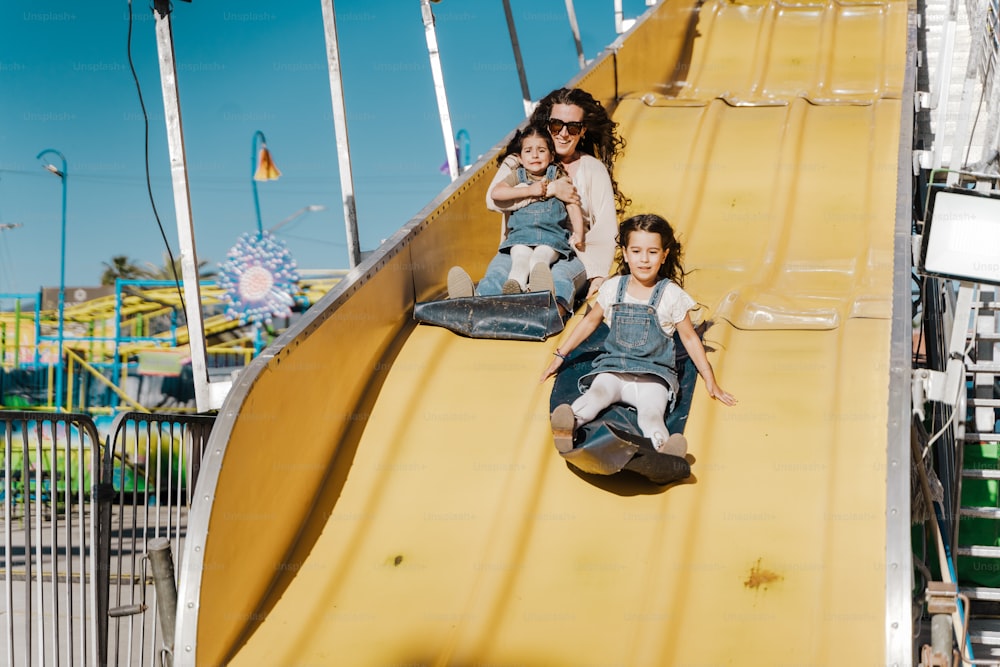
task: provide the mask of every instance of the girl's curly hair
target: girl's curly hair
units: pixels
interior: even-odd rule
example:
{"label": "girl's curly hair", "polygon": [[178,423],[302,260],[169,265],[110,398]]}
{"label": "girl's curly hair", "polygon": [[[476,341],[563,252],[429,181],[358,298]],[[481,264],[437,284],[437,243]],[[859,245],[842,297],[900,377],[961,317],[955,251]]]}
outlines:
{"label": "girl's curly hair", "polygon": [[[655,214],[640,214],[631,217],[622,222],[619,227],[618,244],[622,252],[627,246],[630,234],[636,231],[640,231],[658,234],[661,238],[661,247],[667,252],[667,258],[659,268],[658,275],[661,279],[668,279],[683,288],[684,278],[684,273],[682,265],[683,250],[670,223],[664,218]],[[621,261],[619,269],[619,275],[627,275],[630,271],[626,262]]]}

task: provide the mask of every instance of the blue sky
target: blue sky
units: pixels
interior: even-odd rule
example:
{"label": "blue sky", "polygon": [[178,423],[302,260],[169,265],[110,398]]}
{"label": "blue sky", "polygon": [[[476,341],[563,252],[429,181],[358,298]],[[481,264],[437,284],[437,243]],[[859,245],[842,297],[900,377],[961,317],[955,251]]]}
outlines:
{"label": "blue sky", "polygon": [[[143,114],[128,62],[129,3],[125,0],[88,3],[36,0],[0,3],[0,223],[21,225],[0,232],[0,293],[29,293],[60,283],[60,178],[44,170],[36,155],[47,148],[61,151],[67,159],[66,286],[97,285],[105,262],[121,254],[140,264],[163,264],[164,246],[146,190]],[[257,183],[264,228],[272,226],[310,205],[326,208],[299,216],[278,231],[301,269],[347,268],[348,260],[320,0],[285,2],[198,0],[174,3],[172,26],[198,260],[220,263],[242,233],[256,230],[251,181],[252,140],[262,130],[282,176],[278,181]],[[335,0],[361,248],[370,251],[413,216],[450,182],[439,170],[445,156],[419,0]],[[524,117],[523,104],[501,0],[444,0],[432,5],[454,129],[469,133],[473,161],[503,139]],[[132,4],[131,53],[149,118],[149,160],[154,203],[173,253],[179,253],[151,1]],[[564,0],[510,0],[533,99],[568,81],[579,69]],[[615,39],[613,0],[577,0],[575,6],[585,57],[592,58]],[[625,0],[625,17],[635,17],[646,9],[643,0]]]}

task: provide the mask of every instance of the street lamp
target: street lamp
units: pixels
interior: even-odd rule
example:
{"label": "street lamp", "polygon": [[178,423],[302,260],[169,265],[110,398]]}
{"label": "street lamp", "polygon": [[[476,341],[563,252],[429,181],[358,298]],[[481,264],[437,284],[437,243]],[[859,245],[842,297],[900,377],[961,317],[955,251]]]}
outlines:
{"label": "street lamp", "polygon": [[61,224],[60,275],[58,302],[58,368],[56,380],[56,398],[58,411],[62,411],[63,400],[64,374],[63,350],[64,334],[64,313],[66,229],[67,180],[68,176],[66,159],[62,153],[53,149],[44,149],[35,158],[40,160],[45,156],[50,154],[58,157],[61,162],[61,170],[50,162],[42,164],[44,168],[60,178],[62,187]]}
{"label": "street lamp", "polygon": [[272,226],[266,230],[272,233],[303,215],[309,212],[316,212],[325,210],[325,206],[321,205],[309,205],[299,210]]}
{"label": "street lamp", "polygon": [[[254,133],[252,141],[251,175],[257,225],[258,229],[258,238],[263,236],[263,229],[257,187],[257,180],[276,180],[281,174],[274,164],[266,145],[266,139],[263,133],[259,130]],[[261,146],[259,153],[257,146],[259,138]]]}

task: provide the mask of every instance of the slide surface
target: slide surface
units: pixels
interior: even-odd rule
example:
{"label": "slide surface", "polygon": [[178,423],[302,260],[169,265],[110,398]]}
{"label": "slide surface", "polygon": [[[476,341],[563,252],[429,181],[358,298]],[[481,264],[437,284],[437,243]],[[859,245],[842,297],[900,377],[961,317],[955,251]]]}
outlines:
{"label": "slide surface", "polygon": [[884,665],[886,648],[886,442],[897,179],[907,36],[907,3],[736,3],[710,0],[701,4],[661,3],[576,84],[605,98],[628,145],[615,173],[635,212],[657,212],[671,220],[684,243],[688,290],[703,307],[697,315],[711,322],[705,338],[720,384],[740,400],[732,409],[710,400],[698,381],[686,429],[692,477],[664,488],[627,474],[605,477],[576,473],[553,449],[548,420],[549,382],[537,382],[565,331],[543,343],[470,339],[408,320],[414,302],[440,297],[448,266],[462,262],[475,274],[494,251],[498,220],[489,216],[471,259],[447,230],[481,214],[490,164],[449,191],[313,309],[322,314],[284,337],[248,370],[223,408],[204,462],[182,570],[176,660],[200,664],[265,665]]}

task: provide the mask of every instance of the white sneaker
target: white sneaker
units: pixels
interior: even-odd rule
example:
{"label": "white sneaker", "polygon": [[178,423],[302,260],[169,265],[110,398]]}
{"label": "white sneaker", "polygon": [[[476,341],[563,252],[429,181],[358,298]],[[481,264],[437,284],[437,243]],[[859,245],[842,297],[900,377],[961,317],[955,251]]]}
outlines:
{"label": "white sneaker", "polygon": [[555,446],[560,453],[566,453],[571,451],[574,446],[575,417],[572,408],[569,404],[560,404],[551,412],[550,420]]}
{"label": "white sneaker", "polygon": [[538,263],[532,266],[529,274],[528,287],[528,292],[549,292],[555,295],[554,283],[550,267],[546,264],[542,263]]}
{"label": "white sneaker", "polygon": [[687,452],[687,443],[686,439],[682,434],[674,433],[669,436],[665,441],[658,436],[654,442],[654,447],[658,452],[683,458]]}
{"label": "white sneaker", "polygon": [[467,272],[459,266],[454,266],[449,270],[447,280],[448,298],[452,299],[457,298],[465,298],[474,296],[475,294],[473,281]]}
{"label": "white sneaker", "polygon": [[501,291],[503,295],[520,294],[524,291],[518,281],[514,279],[508,279],[503,283]]}

